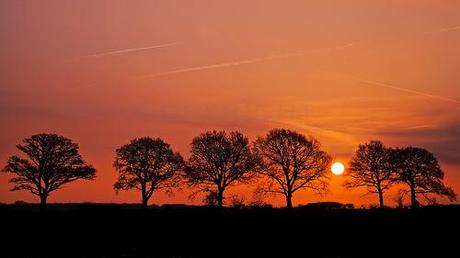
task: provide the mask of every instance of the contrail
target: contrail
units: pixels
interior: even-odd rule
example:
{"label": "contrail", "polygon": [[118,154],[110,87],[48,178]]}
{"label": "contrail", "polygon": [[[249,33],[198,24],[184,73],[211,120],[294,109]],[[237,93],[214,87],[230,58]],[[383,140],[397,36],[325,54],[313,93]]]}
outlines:
{"label": "contrail", "polygon": [[459,100],[452,98],[436,95],[431,94],[415,90],[405,88],[397,86],[390,84],[373,81],[365,80],[358,79],[358,81],[367,84],[377,86],[384,87],[400,91],[402,91],[422,96],[430,98],[435,99],[446,101],[457,104],[460,104],[460,100]]}
{"label": "contrail", "polygon": [[82,57],[100,57],[105,56],[114,55],[132,52],[147,50],[164,48],[173,46],[179,44],[176,42],[171,42],[173,43],[169,43],[158,45],[148,46],[144,47],[132,48],[123,49],[111,51],[98,53],[84,56]]}
{"label": "contrail", "polygon": [[222,68],[242,65],[247,64],[257,63],[264,62],[272,60],[303,56],[314,52],[321,51],[340,50],[349,47],[353,46],[353,44],[349,44],[345,45],[339,46],[333,48],[321,49],[317,49],[306,51],[300,52],[296,52],[284,54],[261,57],[250,59],[229,62],[219,63],[201,66],[197,66],[193,67],[180,69],[159,73],[141,76],[139,78],[153,78],[165,76],[170,75],[190,72],[206,70]]}

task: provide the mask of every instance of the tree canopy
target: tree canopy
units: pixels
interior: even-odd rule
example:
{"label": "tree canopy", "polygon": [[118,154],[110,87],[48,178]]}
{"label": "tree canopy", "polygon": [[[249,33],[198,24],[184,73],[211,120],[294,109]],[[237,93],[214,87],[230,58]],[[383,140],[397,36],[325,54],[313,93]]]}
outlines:
{"label": "tree canopy", "polygon": [[16,155],[10,157],[3,171],[16,175],[9,181],[15,185],[12,191],[21,190],[27,190],[40,197],[41,209],[45,210],[47,199],[51,192],[59,189],[64,185],[79,179],[91,180],[95,178],[95,170],[91,165],[87,165],[79,153],[79,146],[66,137],[55,134],[37,134],[23,140],[23,143],[16,146],[25,156],[24,158]]}
{"label": "tree canopy", "polygon": [[292,207],[292,197],[295,192],[301,189],[312,189],[319,192],[324,192],[328,189],[327,175],[326,173],[331,161],[331,157],[326,152],[322,150],[319,142],[312,137],[307,137],[295,131],[284,129],[273,129],[264,137],[259,137],[255,143],[255,147],[263,162],[263,166],[260,173],[268,179],[268,183],[262,186],[261,191],[282,194],[286,197],[286,205],[288,208]]}
{"label": "tree canopy", "polygon": [[380,208],[384,208],[384,192],[389,189],[394,181],[394,177],[392,165],[392,160],[391,150],[385,147],[381,141],[372,141],[368,143],[360,145],[352,158],[349,165],[349,173],[347,173],[348,180],[343,184],[347,188],[366,187],[369,193],[378,194]]}
{"label": "tree canopy", "polygon": [[215,196],[218,206],[222,208],[224,197],[224,193],[227,188],[238,182],[247,182],[254,176],[254,172],[257,168],[259,164],[258,158],[251,149],[248,138],[239,132],[235,131],[227,133],[223,131],[208,131],[194,138],[191,144],[191,154],[186,164],[186,177],[190,185],[199,187],[199,191],[206,192],[209,197]]}
{"label": "tree canopy", "polygon": [[158,138],[143,137],[143,138],[134,139],[128,144],[124,145],[116,150],[116,157],[113,165],[120,174],[114,186],[115,191],[124,190],[136,189],[141,191],[142,204],[144,209],[147,209],[148,201],[152,196],[155,190],[165,189],[169,191],[174,187],[178,186],[180,178],[179,173],[183,167],[183,157],[178,153],[174,153],[169,144],[165,143],[162,139]]}
{"label": "tree canopy", "polygon": [[411,195],[411,204],[413,208],[417,207],[419,203],[416,196],[421,195],[430,200],[429,194],[439,195],[446,197],[453,202],[456,198],[456,195],[452,188],[448,187],[443,184],[444,174],[435,156],[430,152],[422,148],[413,147],[397,148],[393,154],[393,159],[397,180],[407,185]]}

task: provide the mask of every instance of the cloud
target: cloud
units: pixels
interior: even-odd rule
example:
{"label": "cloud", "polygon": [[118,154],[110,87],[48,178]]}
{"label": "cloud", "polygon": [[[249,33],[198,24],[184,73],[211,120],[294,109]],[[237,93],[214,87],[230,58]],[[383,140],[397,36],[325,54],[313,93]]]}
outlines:
{"label": "cloud", "polygon": [[386,137],[395,138],[401,143],[413,146],[423,147],[434,153],[441,161],[450,164],[460,165],[460,118],[458,120],[439,126],[426,125],[415,127],[385,131],[381,133]]}
{"label": "cloud", "polygon": [[354,146],[359,142],[355,136],[350,134],[346,132],[340,131],[336,129],[332,129],[327,127],[310,124],[294,121],[275,120],[271,122],[275,122],[284,125],[290,128],[294,127],[306,132],[310,135],[317,135],[320,137],[328,140],[328,142],[332,142],[335,144],[341,144],[345,146]]}
{"label": "cloud", "polygon": [[437,30],[425,32],[425,34],[432,34],[443,33],[455,31],[460,31],[460,26],[454,26],[452,27],[447,27],[441,28]]}
{"label": "cloud", "polygon": [[457,26],[453,27],[442,28],[438,31],[444,32],[446,32],[460,30],[460,26]]}

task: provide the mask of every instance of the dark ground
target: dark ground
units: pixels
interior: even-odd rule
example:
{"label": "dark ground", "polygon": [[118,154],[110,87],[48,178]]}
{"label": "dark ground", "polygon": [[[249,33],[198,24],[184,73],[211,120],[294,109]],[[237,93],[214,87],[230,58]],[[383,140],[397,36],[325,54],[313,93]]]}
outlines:
{"label": "dark ground", "polygon": [[354,210],[336,209],[332,210],[300,208],[290,210],[269,208],[219,209],[204,207],[180,207],[170,206],[142,211],[135,205],[95,204],[51,204],[46,214],[40,214],[36,205],[0,205],[1,228],[0,257],[172,257],[332,257],[416,257],[433,255],[431,257],[460,257],[459,231],[460,219],[460,206],[448,206],[426,207],[415,211],[403,209],[377,210]]}

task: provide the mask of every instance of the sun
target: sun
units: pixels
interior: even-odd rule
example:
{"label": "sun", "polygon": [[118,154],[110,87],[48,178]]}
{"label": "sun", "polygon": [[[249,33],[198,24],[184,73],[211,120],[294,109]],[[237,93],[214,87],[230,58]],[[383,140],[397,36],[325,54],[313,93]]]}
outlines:
{"label": "sun", "polygon": [[339,162],[335,162],[331,167],[331,170],[334,175],[340,175],[344,172],[345,168],[343,164]]}

